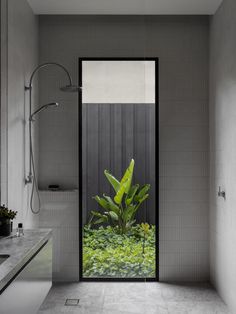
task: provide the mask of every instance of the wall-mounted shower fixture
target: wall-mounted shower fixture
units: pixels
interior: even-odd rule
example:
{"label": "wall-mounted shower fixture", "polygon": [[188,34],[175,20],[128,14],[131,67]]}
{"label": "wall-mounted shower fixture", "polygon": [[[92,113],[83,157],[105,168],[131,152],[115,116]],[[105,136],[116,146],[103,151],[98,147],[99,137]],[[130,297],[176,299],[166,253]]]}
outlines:
{"label": "wall-mounted shower fixture", "polygon": [[53,106],[58,106],[59,104],[55,102],[53,103],[46,104],[42,106],[33,113],[31,115],[29,118],[30,121],[35,121],[34,118],[34,116],[41,112],[42,111],[47,109],[48,107]]}
{"label": "wall-mounted shower fixture", "polygon": [[[68,70],[62,65],[58,63],[52,62],[46,62],[36,67],[33,71],[30,77],[29,85],[25,86],[25,90],[29,92],[29,147],[29,172],[25,180],[25,184],[32,183],[32,187],[30,201],[30,207],[33,214],[38,214],[41,208],[40,195],[39,197],[38,185],[35,171],[35,167],[33,151],[32,136],[32,122],[34,121],[34,117],[43,110],[44,110],[52,106],[58,106],[57,102],[46,104],[42,106],[38,109],[32,113],[32,91],[33,87],[32,83],[35,75],[40,69],[50,66],[56,66],[60,68],[65,72],[68,79],[68,84],[64,86],[60,87],[60,90],[64,92],[79,92],[81,89],[78,85],[73,85],[71,76]],[[33,207],[33,198],[35,189],[36,190],[39,204],[37,211]]]}
{"label": "wall-mounted shower fixture", "polygon": [[226,192],[221,190],[221,188],[219,185],[218,196],[219,197],[224,197],[222,198],[226,199]]}

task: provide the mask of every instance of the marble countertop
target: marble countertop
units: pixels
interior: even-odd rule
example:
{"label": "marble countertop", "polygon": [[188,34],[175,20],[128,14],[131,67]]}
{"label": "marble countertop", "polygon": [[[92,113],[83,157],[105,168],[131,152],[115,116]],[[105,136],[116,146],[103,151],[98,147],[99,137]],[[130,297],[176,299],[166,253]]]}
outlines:
{"label": "marble countertop", "polygon": [[20,237],[17,237],[13,235],[8,237],[0,237],[0,255],[10,255],[0,266],[0,292],[8,283],[18,272],[37,251],[51,238],[52,233],[50,229],[33,229],[31,230],[24,230],[24,235]]}

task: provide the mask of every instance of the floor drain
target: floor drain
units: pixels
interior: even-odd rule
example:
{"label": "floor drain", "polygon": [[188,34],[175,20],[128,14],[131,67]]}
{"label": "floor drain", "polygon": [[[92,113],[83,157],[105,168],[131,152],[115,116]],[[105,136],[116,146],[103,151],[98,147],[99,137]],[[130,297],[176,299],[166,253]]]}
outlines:
{"label": "floor drain", "polygon": [[77,299],[66,299],[65,304],[65,306],[78,306],[79,305],[79,301],[81,300]]}

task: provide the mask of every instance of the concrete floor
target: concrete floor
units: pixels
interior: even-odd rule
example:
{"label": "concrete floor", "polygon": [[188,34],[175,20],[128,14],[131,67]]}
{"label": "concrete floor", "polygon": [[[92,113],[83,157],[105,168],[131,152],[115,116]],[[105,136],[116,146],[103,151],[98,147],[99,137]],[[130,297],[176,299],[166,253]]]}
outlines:
{"label": "concrete floor", "polygon": [[[84,283],[73,283],[57,284],[53,286],[49,293],[38,314],[59,314],[63,313],[82,314],[166,314],[226,314],[230,313],[224,303],[210,285],[206,284],[178,284],[156,283]],[[66,306],[64,305],[67,298],[73,299],[78,298],[80,301],[78,306]]]}

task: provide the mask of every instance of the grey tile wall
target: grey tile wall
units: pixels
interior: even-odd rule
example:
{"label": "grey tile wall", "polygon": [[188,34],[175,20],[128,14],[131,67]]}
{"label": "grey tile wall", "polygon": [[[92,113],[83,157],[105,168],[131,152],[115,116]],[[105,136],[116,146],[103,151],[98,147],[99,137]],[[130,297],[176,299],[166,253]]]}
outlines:
{"label": "grey tile wall", "polygon": [[[24,180],[27,174],[29,167],[29,139],[28,126],[29,108],[28,95],[25,91],[24,86],[28,82],[33,69],[38,63],[38,17],[34,15],[27,1],[25,0],[8,0],[5,9],[5,14],[3,19],[6,27],[5,41],[5,54],[2,60],[5,64],[4,83],[5,97],[4,104],[1,108],[1,114],[2,122],[1,126],[2,134],[1,148],[3,167],[5,167],[1,174],[2,189],[1,202],[7,204],[12,209],[18,211],[17,217],[14,221],[14,228],[18,222],[24,222],[25,227],[31,228],[37,226],[38,221],[38,217],[30,213],[29,206],[29,199],[31,186],[26,186]],[[38,105],[37,80],[34,83],[33,102],[33,106]],[[37,152],[37,123],[33,131],[34,147]],[[7,2],[4,0],[2,4]]]}
{"label": "grey tile wall", "polygon": [[[211,279],[221,296],[231,309],[232,313],[236,313],[236,301],[235,297],[236,277],[236,235],[235,184],[236,180],[235,163],[236,157],[235,140],[236,128],[235,117],[236,87],[235,83],[236,79],[236,65],[235,60],[236,44],[235,40],[236,32],[236,2],[233,0],[225,0],[213,18],[212,16],[210,27],[210,61],[211,59],[210,69],[210,166],[210,257]],[[219,186],[226,191],[226,200],[217,196]]]}
{"label": "grey tile wall", "polygon": [[58,192],[40,191],[40,195],[42,204],[42,209],[40,213],[39,223],[40,227],[49,228],[53,229],[53,281],[73,281],[78,280],[79,274],[78,264],[79,262],[78,229],[78,190],[73,191],[64,191]]}
{"label": "grey tile wall", "polygon": [[[78,81],[78,57],[159,57],[160,71],[160,174],[160,280],[205,280],[209,278],[208,254],[208,108],[208,17],[180,17],[106,16],[42,16],[40,20],[40,62],[54,60],[67,66],[76,82]],[[78,186],[77,168],[78,164],[78,106],[76,94],[64,94],[57,89],[66,82],[64,76],[59,69],[51,69],[40,74],[40,103],[58,100],[62,105],[57,109],[41,113],[40,124],[39,181],[42,189],[52,182],[58,183],[65,188],[74,188]],[[71,226],[70,238],[74,237],[73,230],[79,227]],[[54,220],[58,219],[55,213]]]}

